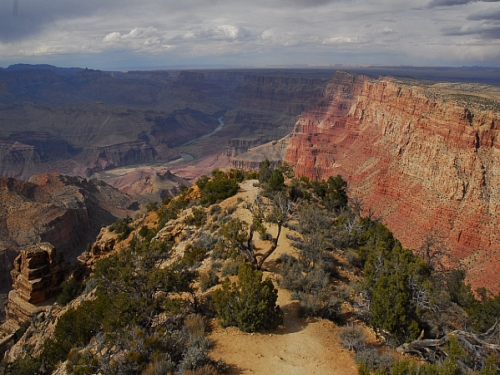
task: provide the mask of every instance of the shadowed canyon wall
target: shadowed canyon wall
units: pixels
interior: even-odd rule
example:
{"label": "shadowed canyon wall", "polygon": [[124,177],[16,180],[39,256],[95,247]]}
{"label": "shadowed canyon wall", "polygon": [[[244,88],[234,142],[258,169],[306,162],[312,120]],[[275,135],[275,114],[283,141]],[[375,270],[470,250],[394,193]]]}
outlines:
{"label": "shadowed canyon wall", "polygon": [[83,178],[51,174],[47,175],[34,175],[28,182],[0,176],[0,293],[10,288],[10,272],[13,266],[13,261],[21,248],[42,242],[48,242],[55,246],[61,259],[70,260],[76,258],[85,248],[86,244],[94,241],[102,226],[111,224],[119,217],[123,217],[128,214],[133,215],[133,209],[138,209],[138,204],[133,199],[101,181],[87,180]]}
{"label": "shadowed canyon wall", "polygon": [[349,181],[351,193],[363,199],[365,209],[371,208],[379,215],[406,247],[417,249],[429,233],[442,237],[448,249],[468,269],[468,279],[475,287],[486,286],[498,292],[500,277],[500,234],[497,229],[500,223],[500,175],[499,102],[483,95],[443,89],[439,85],[421,86],[390,80],[372,80],[364,76],[339,71],[329,83],[322,98],[315,107],[301,117],[290,136],[285,161],[296,166],[296,174],[320,178],[341,174]]}

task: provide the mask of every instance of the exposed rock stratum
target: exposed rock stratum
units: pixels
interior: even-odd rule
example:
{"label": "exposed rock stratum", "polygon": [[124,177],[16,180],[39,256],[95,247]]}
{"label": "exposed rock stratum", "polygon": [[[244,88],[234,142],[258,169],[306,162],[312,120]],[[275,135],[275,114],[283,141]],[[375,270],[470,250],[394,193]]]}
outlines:
{"label": "exposed rock stratum", "polygon": [[365,76],[339,71],[329,83],[321,100],[299,119],[290,137],[284,160],[296,166],[296,174],[317,178],[324,178],[340,174],[349,181],[351,195],[363,198],[365,209],[370,208],[379,215],[406,247],[418,249],[430,232],[442,238],[450,253],[468,267],[468,279],[475,287],[486,286],[498,292],[500,277],[500,235],[497,229],[500,223],[500,102],[493,96],[454,90],[439,85],[425,86],[388,79],[372,80]]}

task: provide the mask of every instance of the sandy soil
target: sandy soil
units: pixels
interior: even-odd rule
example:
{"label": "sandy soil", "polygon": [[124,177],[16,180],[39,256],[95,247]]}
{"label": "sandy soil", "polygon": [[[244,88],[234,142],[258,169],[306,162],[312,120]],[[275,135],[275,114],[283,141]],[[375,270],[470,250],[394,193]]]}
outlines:
{"label": "sandy soil", "polygon": [[298,302],[290,300],[289,291],[280,290],[278,301],[285,314],[284,325],[276,330],[263,333],[246,334],[233,327],[222,329],[216,321],[212,322],[213,330],[208,337],[214,342],[215,347],[210,354],[214,360],[223,359],[229,366],[228,374],[275,374],[300,375],[307,374],[328,375],[337,374],[354,375],[358,373],[352,353],[342,348],[338,341],[336,333],[337,327],[334,323],[321,319],[302,319],[298,317]]}
{"label": "sandy soil", "polygon": [[[290,299],[290,291],[278,289],[278,302],[285,314],[283,326],[275,330],[262,333],[246,334],[233,327],[222,329],[214,319],[211,323],[212,331],[208,336],[214,344],[214,348],[210,354],[214,360],[223,359],[229,366],[229,374],[274,374],[301,375],[308,374],[327,375],[338,374],[353,375],[357,374],[357,368],[352,353],[342,348],[337,338],[337,326],[332,322],[321,319],[303,319],[298,317],[299,303]],[[278,247],[262,268],[269,270],[275,270],[274,260],[285,252],[294,253],[286,236],[288,230],[284,228]],[[252,185],[257,181],[245,181],[242,185],[238,195],[223,203],[231,204],[231,200],[236,200],[239,196],[249,203],[254,200],[258,190]],[[237,213],[240,218],[249,222],[251,218],[250,212],[240,206]],[[269,242],[256,240],[256,245],[258,249],[264,250],[269,246]],[[270,227],[269,232],[276,236],[276,227]],[[270,272],[265,272],[265,276],[275,276]]]}

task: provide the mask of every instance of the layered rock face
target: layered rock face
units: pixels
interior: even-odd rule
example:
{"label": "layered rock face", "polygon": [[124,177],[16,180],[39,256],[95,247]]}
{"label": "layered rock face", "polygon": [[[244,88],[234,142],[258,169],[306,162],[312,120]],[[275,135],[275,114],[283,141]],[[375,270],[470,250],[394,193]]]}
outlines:
{"label": "layered rock face", "polygon": [[64,277],[64,272],[57,260],[56,250],[50,243],[41,243],[37,245],[31,245],[21,250],[19,255],[14,262],[14,268],[11,272],[12,281],[14,289],[9,292],[8,299],[5,310],[6,314],[6,322],[0,326],[0,341],[5,341],[3,349],[0,348],[0,353],[6,350],[12,334],[25,322],[31,319],[34,315],[45,311],[53,302],[53,297],[60,293],[61,287],[60,287]]}
{"label": "layered rock face", "polygon": [[123,217],[128,214],[133,215],[133,209],[138,209],[137,204],[133,199],[114,188],[102,182],[90,180],[79,177],[71,177],[53,174],[47,175],[35,175],[27,182],[5,177],[0,177],[0,254],[5,262],[1,262],[0,277],[0,291],[8,290],[10,286],[10,280],[9,273],[13,265],[12,261],[22,247],[42,242],[49,242],[57,248],[60,256],[67,260],[73,259],[84,250],[87,243],[91,243],[100,230],[101,226],[113,223],[117,217]]}
{"label": "layered rock face", "polygon": [[500,142],[499,134],[500,118],[500,103],[493,98],[478,94],[443,89],[437,86],[421,86],[389,80],[371,80],[366,77],[340,71],[333,77],[318,104],[298,121],[289,142],[284,160],[296,166],[296,174],[320,178],[341,174],[349,181],[351,195],[362,197],[366,209],[371,208],[379,215],[406,247],[417,249],[429,233],[442,237],[450,252],[468,268],[468,278],[474,287],[485,286],[499,292],[500,270],[499,254],[500,248],[500,235],[497,230],[500,223]]}
{"label": "layered rock face", "polygon": [[11,273],[14,291],[25,301],[33,304],[42,302],[57,295],[60,291],[60,287],[63,277],[63,271],[57,260],[55,248],[50,243],[39,243],[41,244],[28,246],[22,250],[14,262],[14,268]]}
{"label": "layered rock face", "polygon": [[296,119],[319,99],[328,80],[318,77],[309,77],[302,72],[302,76],[273,75],[257,74],[246,74],[243,80],[236,88],[234,94],[239,100],[238,107],[226,114],[225,118],[240,129],[228,143],[227,155],[231,157],[239,156],[253,147],[275,140],[279,139],[292,131]]}

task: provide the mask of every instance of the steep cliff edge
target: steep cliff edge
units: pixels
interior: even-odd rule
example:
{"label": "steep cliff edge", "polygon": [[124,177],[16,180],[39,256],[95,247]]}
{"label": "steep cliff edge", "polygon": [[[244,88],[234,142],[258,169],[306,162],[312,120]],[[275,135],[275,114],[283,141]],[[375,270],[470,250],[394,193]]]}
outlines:
{"label": "steep cliff edge", "polygon": [[500,140],[499,136],[500,116],[500,103],[495,96],[455,90],[438,86],[420,86],[415,83],[409,84],[390,79],[371,80],[367,77],[339,71],[331,80],[318,104],[300,118],[291,136],[284,160],[296,166],[296,174],[321,178],[341,174],[350,182],[351,194],[363,198],[365,207],[374,210],[402,242],[404,246],[417,250],[428,233],[434,232],[443,237],[450,252],[468,268],[468,278],[474,287],[485,286],[499,292],[500,264],[497,259],[500,249],[500,235],[497,230],[500,223]]}

